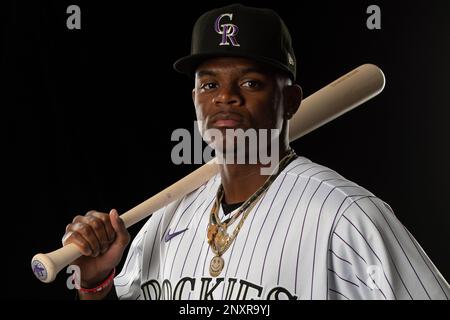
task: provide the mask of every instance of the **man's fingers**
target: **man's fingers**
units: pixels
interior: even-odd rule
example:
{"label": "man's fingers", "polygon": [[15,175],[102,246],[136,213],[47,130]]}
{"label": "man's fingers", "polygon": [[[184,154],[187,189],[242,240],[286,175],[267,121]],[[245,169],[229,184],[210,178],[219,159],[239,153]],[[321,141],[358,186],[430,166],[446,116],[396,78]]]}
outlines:
{"label": "man's fingers", "polygon": [[[100,253],[106,252],[110,245],[113,241],[109,239],[115,239],[115,234],[114,230],[110,231],[111,235],[108,235],[107,228],[106,224],[110,224],[108,220],[110,219],[104,217],[109,215],[98,212],[93,211],[86,213],[86,218],[84,219],[89,226],[91,227],[99,241],[100,247]],[[112,226],[108,227],[113,230]]]}
{"label": "man's fingers", "polygon": [[96,211],[90,211],[84,216],[79,215],[74,218],[72,223],[67,225],[65,234],[62,241],[64,245],[72,242],[81,248],[83,255],[88,256],[95,257],[106,252],[112,244],[124,247],[130,242],[130,236],[125,226],[123,221],[119,216],[117,210],[113,209],[107,214]]}
{"label": "man's fingers", "polygon": [[96,211],[92,211],[91,215],[99,219],[103,222],[103,226],[105,229],[106,234],[110,243],[114,242],[116,238],[116,232],[112,226],[111,221],[109,214],[104,213]]}
{"label": "man's fingers", "polygon": [[81,251],[81,253],[85,256],[91,256],[93,252],[89,243],[85,240],[83,236],[77,232],[69,231],[64,236],[62,240],[64,246],[68,244],[73,243],[79,247]]}
{"label": "man's fingers", "polygon": [[90,211],[85,215],[88,216],[94,217],[98,219],[103,223],[103,227],[105,231],[109,243],[112,243],[115,239],[115,231],[111,223],[110,217],[108,214],[99,212],[97,211]]}
{"label": "man's fingers", "polygon": [[101,245],[99,240],[94,230],[89,224],[83,223],[75,223],[72,227],[72,231],[74,231],[74,233],[79,234],[89,245],[92,251],[92,252],[91,256],[95,257],[99,255],[101,251]]}

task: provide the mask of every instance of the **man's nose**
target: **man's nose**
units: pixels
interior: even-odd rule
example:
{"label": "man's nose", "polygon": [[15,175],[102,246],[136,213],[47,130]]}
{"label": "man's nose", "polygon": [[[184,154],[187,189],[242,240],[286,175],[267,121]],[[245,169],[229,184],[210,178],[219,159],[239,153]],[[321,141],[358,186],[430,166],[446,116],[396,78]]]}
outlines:
{"label": "man's nose", "polygon": [[215,105],[219,107],[222,106],[238,106],[242,104],[242,97],[238,87],[234,85],[226,85],[228,86],[224,86],[220,87],[218,92],[213,101]]}

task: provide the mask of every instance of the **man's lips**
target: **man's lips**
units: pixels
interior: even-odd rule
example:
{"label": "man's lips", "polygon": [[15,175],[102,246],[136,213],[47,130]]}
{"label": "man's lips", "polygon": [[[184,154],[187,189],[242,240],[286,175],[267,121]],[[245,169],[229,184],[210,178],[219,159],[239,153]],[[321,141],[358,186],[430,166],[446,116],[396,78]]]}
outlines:
{"label": "man's lips", "polygon": [[241,125],[242,123],[242,118],[240,115],[224,113],[220,113],[213,116],[211,123],[211,126],[215,128],[235,128]]}
{"label": "man's lips", "polygon": [[222,120],[217,120],[213,122],[213,127],[218,128],[234,128],[239,126],[240,122],[232,119],[224,119]]}

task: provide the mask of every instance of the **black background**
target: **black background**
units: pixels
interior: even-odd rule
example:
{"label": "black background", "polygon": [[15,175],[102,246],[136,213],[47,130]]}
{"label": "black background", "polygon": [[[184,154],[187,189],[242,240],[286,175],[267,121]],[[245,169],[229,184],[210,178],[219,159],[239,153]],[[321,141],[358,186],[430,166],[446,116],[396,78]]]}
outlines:
{"label": "black background", "polygon": [[[58,248],[66,225],[76,215],[94,209],[105,211],[115,207],[122,213],[198,167],[194,165],[177,166],[171,163],[170,152],[175,143],[170,141],[172,130],[184,127],[192,131],[195,115],[191,99],[192,81],[172,70],[172,62],[189,52],[191,29],[197,17],[205,11],[231,2],[154,2],[134,1],[111,2],[59,1],[1,2],[2,40],[1,44],[2,110],[2,127],[5,139],[2,155],[4,166],[3,179],[2,245],[4,254],[3,271],[2,292],[9,298],[44,299],[73,299],[75,293],[65,288],[66,275],[63,271],[53,284],[43,284],[34,278],[29,265],[31,257],[38,252],[47,252]],[[450,6],[448,1],[374,1],[241,1],[245,4],[272,8],[279,13],[291,31],[299,64],[298,81],[307,96],[359,65],[369,62],[382,67],[387,79],[385,90],[374,99],[292,144],[298,154],[329,167],[366,188],[391,205],[398,217],[416,238],[446,279],[450,279],[450,263],[448,245],[450,241],[450,107]],[[382,30],[368,30],[366,9],[372,3],[381,7]],[[72,3],[81,7],[81,30],[68,30],[66,9]],[[135,235],[142,223],[130,229]]]}

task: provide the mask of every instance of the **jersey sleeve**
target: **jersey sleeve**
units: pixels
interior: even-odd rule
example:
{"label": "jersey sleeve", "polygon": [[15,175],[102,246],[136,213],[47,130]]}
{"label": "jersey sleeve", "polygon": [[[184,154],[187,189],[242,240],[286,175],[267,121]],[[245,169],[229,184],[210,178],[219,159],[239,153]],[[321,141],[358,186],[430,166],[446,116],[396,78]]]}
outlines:
{"label": "jersey sleeve", "polygon": [[132,242],[122,269],[120,273],[114,278],[114,284],[118,299],[123,299],[134,300],[140,298],[140,284],[143,247],[146,235],[147,225],[151,222],[152,218],[150,218],[136,236]]}
{"label": "jersey sleeve", "polygon": [[328,299],[364,299],[423,300],[442,299],[447,300],[450,296],[450,287],[414,238],[396,217],[390,207],[381,200],[375,197],[364,197],[351,203],[339,218],[330,237],[328,257]]}

